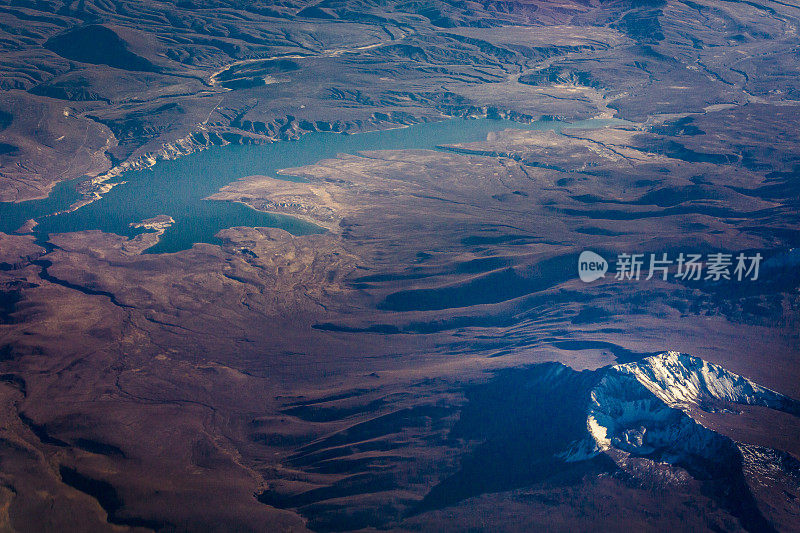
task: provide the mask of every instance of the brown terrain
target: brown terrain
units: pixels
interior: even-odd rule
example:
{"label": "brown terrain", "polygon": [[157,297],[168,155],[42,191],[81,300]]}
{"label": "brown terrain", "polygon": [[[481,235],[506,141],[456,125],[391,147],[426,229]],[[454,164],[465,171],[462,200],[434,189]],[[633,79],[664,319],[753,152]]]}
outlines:
{"label": "brown terrain", "polygon": [[[20,531],[432,531],[629,530],[798,531],[800,520],[800,281],[796,251],[800,238],[800,6],[792,2],[648,1],[373,2],[336,0],[140,2],[0,2],[0,201],[23,202],[46,197],[58,182],[78,178],[87,201],[101,199],[109,178],[216,145],[285,142],[314,131],[354,133],[459,117],[575,120],[596,117],[625,119],[600,129],[501,130],[482,141],[424,150],[381,150],[341,155],[280,173],[305,179],[291,182],[268,175],[242,176],[209,198],[305,219],[328,231],[299,237],[277,228],[232,227],[217,234],[223,244],[198,243],[179,253],[145,254],[174,223],[169,214],[137,223],[146,232],[132,238],[94,230],[44,235],[27,231],[0,233],[0,529]],[[759,252],[766,256],[758,281],[615,280],[612,272],[590,285],[577,279],[578,254],[588,248],[612,260],[618,253]],[[666,398],[675,391],[635,384],[610,364],[647,373],[648,356],[680,351],[716,365],[700,374],[719,380],[688,400]],[[584,454],[583,442],[605,442],[590,429],[611,397],[665,416],[618,422],[624,437]],[[726,379],[749,391],[736,374],[767,388],[730,396]],[[647,454],[634,442],[647,428],[653,436]]]}

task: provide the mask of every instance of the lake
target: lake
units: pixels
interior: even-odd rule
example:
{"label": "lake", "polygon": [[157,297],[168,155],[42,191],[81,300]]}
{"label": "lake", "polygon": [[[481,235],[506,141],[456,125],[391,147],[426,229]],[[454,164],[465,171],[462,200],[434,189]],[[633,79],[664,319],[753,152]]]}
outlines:
{"label": "lake", "polygon": [[72,212],[51,216],[46,215],[65,209],[81,197],[76,189],[79,180],[59,183],[47,199],[18,203],[0,203],[0,232],[12,233],[32,217],[40,223],[33,231],[39,240],[46,240],[49,234],[93,229],[132,237],[146,230],[131,228],[129,224],[162,214],[171,216],[176,222],[147,253],[167,253],[188,249],[195,243],[219,243],[214,234],[223,229],[236,226],[281,228],[295,235],[321,233],[326,230],[311,223],[289,216],[263,213],[236,202],[204,200],[225,185],[245,176],[257,174],[287,179],[292,177],[276,175],[277,170],[308,165],[341,153],[355,153],[366,150],[405,149],[435,149],[439,145],[485,140],[489,132],[511,128],[531,130],[560,130],[566,127],[594,128],[624,121],[616,120],[592,120],[570,123],[555,121],[540,121],[528,124],[496,119],[452,119],[439,122],[418,124],[410,127],[348,135],[333,133],[309,133],[298,140],[257,145],[233,145],[211,148],[173,160],[160,161],[152,168],[124,173],[115,180],[126,182],[115,187],[101,199]]}

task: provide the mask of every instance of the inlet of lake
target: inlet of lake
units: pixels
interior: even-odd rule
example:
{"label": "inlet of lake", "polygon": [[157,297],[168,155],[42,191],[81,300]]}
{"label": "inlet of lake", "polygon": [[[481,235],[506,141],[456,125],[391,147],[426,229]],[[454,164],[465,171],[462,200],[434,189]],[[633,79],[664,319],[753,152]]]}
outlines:
{"label": "inlet of lake", "polygon": [[278,170],[309,165],[341,153],[355,154],[360,151],[402,149],[434,149],[441,145],[485,140],[489,132],[512,128],[531,130],[560,130],[566,128],[595,128],[625,122],[620,120],[590,120],[571,123],[556,121],[539,121],[527,124],[505,120],[487,119],[451,119],[394,129],[348,135],[333,133],[309,133],[295,141],[214,147],[173,160],[160,161],[151,168],[122,173],[115,181],[122,182],[98,200],[77,210],[52,216],[45,216],[65,209],[80,198],[77,188],[78,180],[59,183],[47,199],[16,203],[0,203],[0,231],[11,234],[32,217],[40,223],[33,230],[38,239],[46,241],[48,234],[89,230],[100,230],[130,237],[147,230],[133,228],[129,225],[161,214],[170,216],[176,221],[162,236],[158,244],[148,249],[146,253],[167,253],[188,249],[195,243],[220,243],[215,235],[219,230],[237,226],[281,228],[297,236],[326,231],[311,223],[289,216],[260,212],[236,202],[204,200],[225,185],[245,176],[258,174],[290,179],[276,174]]}

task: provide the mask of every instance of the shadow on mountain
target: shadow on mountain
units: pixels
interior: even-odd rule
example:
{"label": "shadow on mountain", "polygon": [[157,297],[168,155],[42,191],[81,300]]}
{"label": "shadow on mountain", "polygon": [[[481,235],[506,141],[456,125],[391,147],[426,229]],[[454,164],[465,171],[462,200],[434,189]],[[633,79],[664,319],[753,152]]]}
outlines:
{"label": "shadow on mountain", "polygon": [[513,268],[505,268],[480,275],[466,282],[434,289],[423,289],[400,291],[388,295],[379,306],[380,309],[395,311],[430,310],[439,310],[502,302],[545,290],[574,277],[573,269],[576,259],[575,255],[566,255],[546,259],[530,267],[522,273]]}
{"label": "shadow on mountain", "polygon": [[452,505],[464,499],[486,493],[501,492],[548,481],[558,484],[571,484],[579,481],[586,475],[618,470],[613,461],[602,455],[581,463],[568,463],[557,456],[574,442],[583,438],[586,431],[586,407],[591,389],[600,377],[596,373],[575,371],[559,363],[547,363],[522,370],[504,371],[489,383],[472,387],[466,393],[469,403],[463,408],[460,419],[453,428],[449,438],[483,442],[463,462],[459,471],[433,488],[414,510],[415,514]]}
{"label": "shadow on mountain", "polygon": [[[580,483],[585,477],[608,473],[638,486],[637,475],[623,470],[613,459],[619,452],[684,469],[699,483],[703,493],[739,520],[745,530],[769,532],[776,531],[761,512],[744,476],[743,456],[736,442],[699,424],[682,410],[670,407],[626,370],[608,367],[594,371],[576,371],[559,363],[546,363],[526,369],[504,371],[488,383],[472,387],[465,392],[468,400],[450,434],[450,439],[482,443],[463,458],[459,470],[436,485],[412,511],[412,515],[453,505],[468,498],[546,483],[554,487]],[[587,428],[587,415],[604,411],[616,419],[606,430],[614,451],[610,454],[601,453]],[[646,370],[659,356],[632,365]],[[773,408],[788,409],[777,403]]]}
{"label": "shadow on mountain", "polygon": [[104,65],[131,71],[158,72],[158,68],[145,58],[139,56],[128,50],[127,43],[112,30],[102,25],[88,25],[70,31],[52,38],[43,44],[45,48],[67,59],[84,63]]}
{"label": "shadow on mountain", "polygon": [[499,371],[490,381],[447,391],[466,400],[466,404],[447,404],[444,400],[391,410],[392,402],[361,391],[287,405],[282,414],[306,421],[335,424],[353,417],[353,424],[306,443],[290,442],[294,451],[283,463],[308,484],[275,486],[257,496],[261,502],[274,507],[294,510],[308,519],[308,527],[317,531],[341,531],[372,527],[382,528],[407,518],[458,504],[469,498],[535,486],[560,487],[577,486],[604,473],[631,487],[647,491],[651,472],[669,468],[676,477],[688,473],[696,483],[674,489],[702,493],[749,531],[776,531],[762,513],[745,476],[745,458],[739,443],[698,423],[671,398],[682,398],[686,404],[705,411],[727,403],[762,406],[789,413],[796,413],[796,401],[764,388],[722,368],[684,354],[672,352],[592,371],[577,371],[557,362]]}

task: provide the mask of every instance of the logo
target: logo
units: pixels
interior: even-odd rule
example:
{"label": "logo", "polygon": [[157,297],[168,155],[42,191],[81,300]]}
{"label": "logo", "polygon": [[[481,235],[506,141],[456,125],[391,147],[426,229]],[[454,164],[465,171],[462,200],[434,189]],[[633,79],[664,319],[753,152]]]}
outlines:
{"label": "logo", "polygon": [[578,260],[578,271],[581,281],[588,283],[603,277],[608,269],[608,263],[603,257],[591,251],[586,250],[581,253]]}
{"label": "logo", "polygon": [[[613,279],[622,281],[633,280],[637,281],[654,279],[666,281],[671,279],[685,281],[709,281],[715,283],[723,283],[727,281],[755,281],[759,279],[761,262],[764,256],[758,251],[749,254],[742,252],[737,254],[732,252],[694,253],[680,253],[672,257],[667,252],[655,253],[621,253],[617,254]],[[584,282],[589,283],[604,277],[610,268],[608,262],[596,253],[588,250],[581,253],[578,260],[578,271],[580,279]]]}

